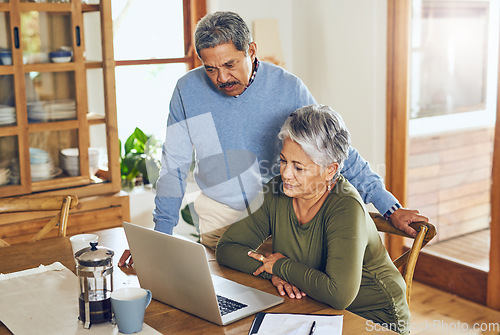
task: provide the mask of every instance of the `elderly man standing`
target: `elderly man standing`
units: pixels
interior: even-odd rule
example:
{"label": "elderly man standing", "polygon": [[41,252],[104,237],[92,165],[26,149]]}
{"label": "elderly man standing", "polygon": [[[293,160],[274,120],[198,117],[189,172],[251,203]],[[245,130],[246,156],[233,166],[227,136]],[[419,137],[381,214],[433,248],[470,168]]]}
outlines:
{"label": "elderly man standing", "polygon": [[[163,147],[162,166],[157,186],[154,215],[155,230],[171,234],[179,219],[179,211],[185,191],[187,175],[191,165],[194,151],[196,166],[194,172],[195,179],[202,192],[195,202],[195,208],[200,220],[201,242],[213,249],[219,238],[228,226],[259,207],[259,197],[266,182],[279,173],[279,146],[276,140],[280,127],[288,116],[298,108],[317,102],[300,79],[279,67],[257,59],[257,46],[253,41],[248,27],[238,14],[230,12],[217,12],[207,15],[199,21],[194,35],[196,52],[204,65],[192,70],[179,79],[170,102],[166,139]],[[393,195],[386,190],[381,177],[374,173],[367,162],[351,146],[348,158],[341,173],[356,187],[365,203],[372,203],[384,215],[391,218],[395,225],[409,233],[416,233],[407,225],[414,221],[429,220],[416,211],[404,209]],[[130,253],[126,252],[118,264],[123,265]]]}

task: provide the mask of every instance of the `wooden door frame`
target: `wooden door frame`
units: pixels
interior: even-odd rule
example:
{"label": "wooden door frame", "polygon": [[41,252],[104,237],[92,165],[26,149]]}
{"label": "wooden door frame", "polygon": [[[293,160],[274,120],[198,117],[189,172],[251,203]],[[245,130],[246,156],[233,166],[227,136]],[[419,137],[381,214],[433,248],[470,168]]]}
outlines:
{"label": "wooden door frame", "polygon": [[[494,143],[492,169],[491,200],[491,211],[490,234],[491,244],[490,251],[490,267],[488,275],[487,294],[487,305],[492,308],[500,311],[500,224],[500,190],[500,163],[500,54],[499,56],[498,78],[497,89],[497,98],[496,121]],[[500,47],[500,39],[499,41],[499,49]]]}
{"label": "wooden door frame", "polygon": [[[403,207],[407,200],[407,169],[409,109],[409,58],[411,11],[411,0],[388,0],[387,63],[386,122],[386,186],[400,201]],[[486,272],[425,253],[425,248],[421,254],[415,273],[415,279],[425,283],[456,294],[463,297],[488,306],[495,309],[500,310],[500,190],[500,144],[500,85],[498,85],[497,104],[497,113],[493,157],[491,194],[490,255],[490,270]],[[386,245],[392,258],[401,253],[404,246],[402,238],[395,238],[389,235],[386,239]],[[470,281],[478,284],[471,290]],[[498,77],[500,81],[500,56]]]}
{"label": "wooden door frame", "polygon": [[[408,80],[410,28],[411,8],[411,0],[388,0],[387,52],[387,75],[386,108],[386,174],[385,181],[387,189],[405,206],[407,194],[406,188],[407,172],[408,130],[409,114],[400,111],[407,111],[409,104],[409,87]],[[386,246],[392,259],[401,255],[404,242],[403,238],[392,234],[386,234]]]}

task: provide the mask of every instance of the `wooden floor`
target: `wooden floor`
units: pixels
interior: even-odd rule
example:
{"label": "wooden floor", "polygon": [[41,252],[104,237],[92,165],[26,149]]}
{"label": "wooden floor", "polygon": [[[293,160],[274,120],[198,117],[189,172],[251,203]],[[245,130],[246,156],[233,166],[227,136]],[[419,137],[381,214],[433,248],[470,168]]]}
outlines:
{"label": "wooden floor", "polygon": [[[491,334],[500,335],[500,311],[496,311],[483,306],[420,283],[414,282],[412,286],[412,294],[410,306],[411,316],[411,335],[418,334]],[[477,232],[426,246],[423,250],[450,259],[454,259],[483,270],[488,271],[489,265],[490,233],[489,228]],[[463,252],[466,247],[467,252]]]}
{"label": "wooden floor", "polygon": [[417,282],[412,283],[412,293],[410,305],[411,317],[411,325],[410,327],[411,335],[420,334],[434,334],[438,335],[447,334],[500,334],[500,311],[496,311],[445,292],[436,289]]}
{"label": "wooden floor", "polygon": [[[464,263],[485,271],[489,271],[490,232],[489,228],[465,235],[457,237],[444,241],[428,245],[422,250],[425,252],[429,252],[436,255],[441,255],[446,258],[459,260]],[[467,252],[463,252],[466,245],[467,247]]]}

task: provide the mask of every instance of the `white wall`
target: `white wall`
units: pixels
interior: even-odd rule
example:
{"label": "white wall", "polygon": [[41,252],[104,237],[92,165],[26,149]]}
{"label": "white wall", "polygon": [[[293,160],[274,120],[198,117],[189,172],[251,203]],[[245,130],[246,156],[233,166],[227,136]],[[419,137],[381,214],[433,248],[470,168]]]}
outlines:
{"label": "white wall", "polygon": [[207,12],[224,11],[232,11],[238,13],[245,21],[251,30],[255,19],[273,18],[278,19],[279,23],[280,37],[287,70],[292,72],[294,59],[293,46],[295,38],[292,33],[293,29],[293,2],[289,0],[254,0],[250,1],[218,0],[207,0]]}
{"label": "white wall", "polygon": [[301,78],[319,103],[329,105],[342,114],[351,133],[353,145],[381,176],[385,176],[385,124],[387,0],[316,0],[312,1],[296,0],[256,0],[252,1],[216,0],[208,0],[208,11],[229,10],[239,13],[251,28],[253,19],[262,18],[275,18],[279,20],[280,34],[287,69]]}

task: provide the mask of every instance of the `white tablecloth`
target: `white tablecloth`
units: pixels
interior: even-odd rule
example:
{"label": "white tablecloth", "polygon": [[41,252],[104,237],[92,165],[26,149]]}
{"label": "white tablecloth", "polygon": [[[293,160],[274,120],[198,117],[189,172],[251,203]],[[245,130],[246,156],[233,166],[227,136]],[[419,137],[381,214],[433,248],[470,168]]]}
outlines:
{"label": "white tablecloth", "polygon": [[[78,320],[79,310],[78,302],[79,292],[78,277],[60,263],[56,262],[50,265],[8,274],[0,274],[0,319],[13,334],[76,334],[119,334],[117,326],[111,323],[96,324],[87,329],[83,328],[83,323]],[[143,330],[139,334],[161,334],[144,323]]]}

